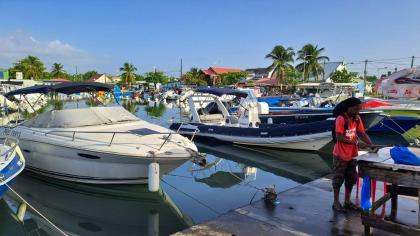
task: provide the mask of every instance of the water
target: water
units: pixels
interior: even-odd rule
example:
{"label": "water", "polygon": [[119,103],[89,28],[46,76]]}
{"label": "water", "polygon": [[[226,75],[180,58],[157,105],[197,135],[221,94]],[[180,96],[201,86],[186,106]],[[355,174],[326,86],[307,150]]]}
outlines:
{"label": "water", "polygon": [[[16,178],[12,184],[12,188],[61,229],[70,234],[81,235],[167,235],[212,218],[231,210],[261,199],[263,195],[261,189],[274,185],[279,193],[322,176],[331,172],[331,157],[329,153],[320,154],[257,148],[250,148],[227,144],[197,143],[199,150],[208,154],[208,161],[210,165],[206,168],[202,168],[190,162],[185,163],[164,177],[161,182],[161,190],[156,193],[149,193],[145,185],[102,186],[95,185],[79,184],[53,179],[26,172]],[[21,223],[17,218],[18,207],[22,207],[22,201],[9,191],[0,201],[0,235],[61,235],[36,213],[28,209]],[[150,122],[168,127],[171,120],[181,120],[180,108],[173,104],[162,104],[150,103],[149,105],[130,103],[123,104],[129,111]],[[66,104],[65,107],[71,107],[75,104]]]}

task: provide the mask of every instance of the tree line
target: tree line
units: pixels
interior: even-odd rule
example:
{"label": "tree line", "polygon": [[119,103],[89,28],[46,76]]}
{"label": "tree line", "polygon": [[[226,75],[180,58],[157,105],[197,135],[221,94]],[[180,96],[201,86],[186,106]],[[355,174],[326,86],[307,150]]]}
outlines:
{"label": "tree line", "polygon": [[[100,74],[94,70],[90,70],[84,73],[78,74],[71,74],[66,71],[62,63],[53,63],[49,72],[47,70],[43,62],[37,57],[32,55],[17,61],[12,67],[8,69],[10,77],[9,79],[16,79],[16,72],[23,72],[23,79],[42,80],[60,79],[60,78],[72,81],[86,81],[94,76]],[[164,84],[177,81],[176,78],[166,75],[164,72],[156,70],[142,74],[137,73],[138,69],[133,64],[126,62],[119,68],[121,79],[121,83],[131,87],[136,81],[144,81],[150,83],[160,83]]]}
{"label": "tree line", "polygon": [[[281,45],[277,45],[264,57],[272,60],[272,64],[266,69],[273,72],[273,77],[277,79],[279,85],[286,84],[294,84],[308,81],[311,74],[315,77],[315,81],[319,81],[319,76],[324,72],[321,63],[329,61],[329,57],[322,55],[325,49],[312,44],[305,44],[296,54],[292,47],[285,47]],[[203,75],[198,68],[191,68],[191,70],[181,77],[185,84],[196,85],[207,85]],[[247,76],[247,72],[241,72],[237,73],[228,73],[219,75],[215,84],[217,86],[230,85],[238,82],[242,78]],[[295,61],[295,56],[300,63],[295,66],[292,65]]]}

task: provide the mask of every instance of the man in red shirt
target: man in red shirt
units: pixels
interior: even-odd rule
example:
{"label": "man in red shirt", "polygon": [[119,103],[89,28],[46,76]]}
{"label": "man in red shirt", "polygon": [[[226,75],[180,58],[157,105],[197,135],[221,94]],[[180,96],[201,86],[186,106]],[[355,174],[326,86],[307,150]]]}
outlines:
{"label": "man in red shirt", "polygon": [[[339,115],[337,117],[335,123],[335,129],[336,141],[333,152],[333,170],[334,174],[332,183],[334,191],[334,200],[333,209],[339,211],[345,211],[339,201],[339,195],[341,186],[345,181],[345,196],[344,207],[348,209],[358,209],[350,200],[352,189],[357,180],[356,164],[356,160],[353,158],[358,156],[358,147],[364,147],[371,146],[372,142],[369,137],[365,132],[365,129],[359,115],[360,110],[362,109],[360,100],[356,98],[351,97],[337,105]],[[359,136],[364,142],[359,142]]]}

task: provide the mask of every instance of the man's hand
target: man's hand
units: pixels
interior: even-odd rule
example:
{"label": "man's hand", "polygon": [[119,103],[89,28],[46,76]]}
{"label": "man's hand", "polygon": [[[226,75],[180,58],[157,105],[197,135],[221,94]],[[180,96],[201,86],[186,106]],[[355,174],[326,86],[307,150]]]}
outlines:
{"label": "man's hand", "polygon": [[369,144],[367,144],[363,142],[360,142],[356,145],[360,148],[364,148],[372,146]]}

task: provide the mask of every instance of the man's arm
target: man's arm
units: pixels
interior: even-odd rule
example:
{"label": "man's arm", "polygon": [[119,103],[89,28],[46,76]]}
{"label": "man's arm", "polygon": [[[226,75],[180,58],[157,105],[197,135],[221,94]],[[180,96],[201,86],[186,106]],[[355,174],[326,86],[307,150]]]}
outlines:
{"label": "man's arm", "polygon": [[336,133],[337,142],[338,141],[344,143],[350,144],[357,145],[357,140],[356,142],[345,138],[343,133]]}
{"label": "man's arm", "polygon": [[367,132],[362,131],[364,132],[358,132],[358,134],[360,138],[363,142],[367,144],[367,146],[371,146],[373,143],[370,138],[366,133]]}

